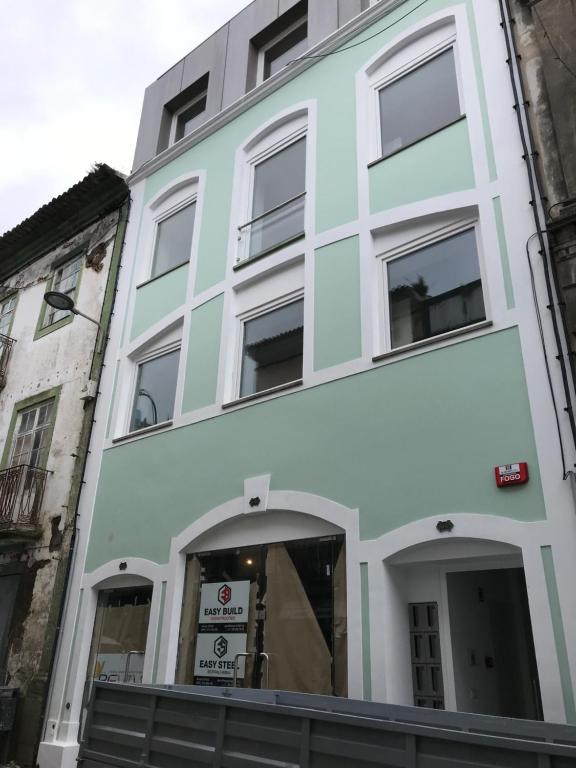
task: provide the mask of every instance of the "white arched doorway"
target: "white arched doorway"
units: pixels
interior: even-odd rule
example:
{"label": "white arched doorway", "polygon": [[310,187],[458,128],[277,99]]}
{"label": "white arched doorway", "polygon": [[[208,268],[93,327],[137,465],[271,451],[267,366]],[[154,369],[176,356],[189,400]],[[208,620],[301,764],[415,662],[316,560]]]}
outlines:
{"label": "white arched doorway", "polygon": [[[246,497],[239,497],[204,515],[172,541],[166,618],[160,653],[161,674],[166,682],[226,685],[235,683],[240,687],[259,687],[347,695],[351,671],[357,681],[358,618],[353,614],[357,609],[359,583],[357,561],[358,531],[356,511],[315,495],[296,492],[269,492],[267,486],[257,491],[251,486]],[[255,511],[250,511],[255,498],[260,501]]]}
{"label": "white arched doorway", "polygon": [[482,537],[447,536],[419,542],[385,554],[373,571],[381,580],[378,622],[385,651],[378,668],[384,673],[386,700],[395,703],[501,716],[542,719],[543,711],[533,627],[534,595],[529,599],[523,547]]}

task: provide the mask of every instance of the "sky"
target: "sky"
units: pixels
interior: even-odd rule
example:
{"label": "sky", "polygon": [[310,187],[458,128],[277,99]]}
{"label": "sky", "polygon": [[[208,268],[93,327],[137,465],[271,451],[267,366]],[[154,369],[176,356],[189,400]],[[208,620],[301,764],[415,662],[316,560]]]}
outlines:
{"label": "sky", "polygon": [[11,229],[85,176],[95,162],[103,162],[127,174],[131,167],[145,88],[247,4],[250,0],[0,0],[0,234]]}

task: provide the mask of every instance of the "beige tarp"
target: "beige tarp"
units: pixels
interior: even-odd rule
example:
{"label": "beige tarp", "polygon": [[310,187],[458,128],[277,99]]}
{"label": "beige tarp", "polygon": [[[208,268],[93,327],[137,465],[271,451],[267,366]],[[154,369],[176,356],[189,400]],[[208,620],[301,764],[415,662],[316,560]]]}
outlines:
{"label": "beige tarp", "polygon": [[323,694],[332,693],[331,674],[331,655],[293,562],[283,544],[270,544],[268,548],[266,567],[267,586],[266,597],[266,616],[264,630],[264,647],[270,658],[267,688]]}

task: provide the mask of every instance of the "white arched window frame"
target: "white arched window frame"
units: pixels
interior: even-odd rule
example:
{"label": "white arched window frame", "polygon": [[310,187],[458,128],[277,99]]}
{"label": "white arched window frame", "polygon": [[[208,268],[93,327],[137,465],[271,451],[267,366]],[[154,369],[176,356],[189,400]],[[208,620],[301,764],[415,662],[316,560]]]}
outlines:
{"label": "white arched window frame", "polygon": [[[417,30],[403,39],[395,42],[388,48],[379,54],[364,70],[365,82],[367,89],[367,108],[368,144],[368,162],[375,162],[396,152],[389,152],[383,155],[380,107],[380,91],[410,73],[415,71],[448,50],[453,49],[460,113],[457,119],[462,119],[465,115],[465,104],[455,20],[453,16],[445,17]],[[432,132],[425,132],[415,140],[397,150],[400,151],[455,122],[451,120]]]}
{"label": "white arched window frame", "polygon": [[[238,151],[236,161],[236,202],[232,225],[234,243],[232,265],[236,268],[289,246],[306,235],[310,218],[309,208],[310,182],[310,148],[308,118],[308,109],[302,108],[288,113],[277,118],[258,132]],[[253,205],[255,190],[256,171],[258,166],[294,145],[302,139],[306,142],[305,148],[304,189],[297,195],[291,195],[277,207],[281,215],[283,207],[293,205],[293,209],[302,213],[302,228],[292,235],[256,253],[251,251],[251,241],[255,226],[274,211],[275,205],[260,216],[253,217]]]}
{"label": "white arched window frame", "polygon": [[[141,241],[144,245],[143,252],[144,256],[138,270],[138,286],[150,281],[161,277],[171,271],[190,262],[197,249],[197,234],[199,230],[199,189],[200,183],[198,175],[181,177],[172,183],[168,189],[163,190],[151,200],[144,211]],[[154,260],[158,242],[161,232],[161,224],[190,206],[194,206],[192,233],[189,250],[168,269],[157,274],[153,274]]]}
{"label": "white arched window frame", "polygon": [[[373,290],[377,292],[373,305],[376,309],[376,326],[380,329],[375,340],[374,359],[445,341],[460,335],[480,330],[492,325],[487,273],[477,207],[473,207],[427,216],[419,220],[401,222],[397,226],[373,232],[373,244],[377,266]],[[452,330],[437,332],[432,331],[422,339],[393,344],[388,269],[396,260],[418,254],[464,233],[469,233],[470,242],[475,248],[461,258],[468,258],[471,264],[477,264],[484,314],[482,318],[462,324]]]}
{"label": "white arched window frame", "polygon": [[150,431],[170,426],[179,413],[181,396],[182,380],[182,360],[180,355],[177,368],[173,411],[171,419],[158,420],[156,424],[136,430],[131,429],[132,416],[141,366],[175,352],[181,352],[182,342],[182,322],[181,320],[130,350],[121,364],[121,390],[118,397],[119,405],[116,418],[116,427],[113,441],[128,437],[142,435]]}

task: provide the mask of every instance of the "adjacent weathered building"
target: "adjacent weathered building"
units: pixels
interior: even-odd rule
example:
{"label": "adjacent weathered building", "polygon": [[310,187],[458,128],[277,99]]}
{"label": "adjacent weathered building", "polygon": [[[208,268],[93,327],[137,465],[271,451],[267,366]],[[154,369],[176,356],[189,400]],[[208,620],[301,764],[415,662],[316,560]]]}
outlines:
{"label": "adjacent weathered building", "polygon": [[[101,164],[75,185],[0,238],[0,683],[19,688],[17,715],[12,740],[12,755],[21,766],[34,766],[69,565],[77,522],[77,509],[92,422],[106,332],[110,315],[126,219],[128,192],[123,176]],[[102,326],[47,305],[43,300],[45,290],[62,291],[76,301],[78,308]]]}

